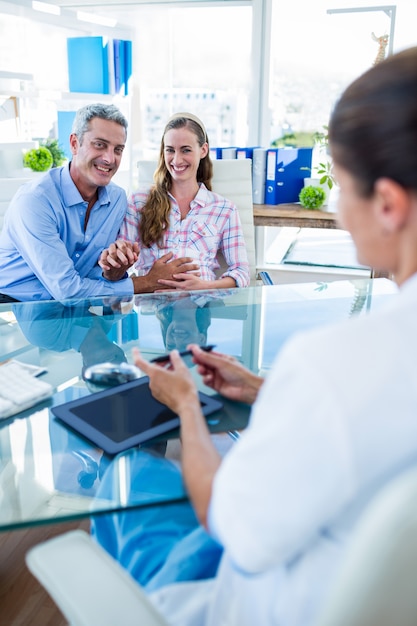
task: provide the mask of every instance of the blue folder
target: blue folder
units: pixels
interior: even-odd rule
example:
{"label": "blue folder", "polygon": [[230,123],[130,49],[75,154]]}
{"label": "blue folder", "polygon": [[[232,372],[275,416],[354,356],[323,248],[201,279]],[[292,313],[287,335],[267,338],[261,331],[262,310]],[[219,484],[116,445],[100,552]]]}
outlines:
{"label": "blue folder", "polygon": [[95,37],[75,37],[67,39],[69,86],[70,92],[94,93],[105,94],[109,94],[109,78],[108,55],[108,40],[104,37],[99,36]]}
{"label": "blue folder", "polygon": [[274,205],[284,203],[291,203],[299,201],[299,194],[303,186],[303,179],[307,176],[311,170],[312,158],[312,148],[271,148],[267,150],[266,165],[265,204]]}

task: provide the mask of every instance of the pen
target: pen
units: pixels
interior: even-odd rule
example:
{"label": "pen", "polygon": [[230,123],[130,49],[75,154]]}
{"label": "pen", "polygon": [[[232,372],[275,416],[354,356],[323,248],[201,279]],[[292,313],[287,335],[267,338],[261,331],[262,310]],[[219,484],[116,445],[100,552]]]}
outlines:
{"label": "pen", "polygon": [[[163,363],[169,361],[169,355],[161,355],[161,356],[153,358],[150,362],[157,363]],[[216,346],[214,345],[207,345],[205,346],[200,346],[201,350],[206,351],[210,351]],[[190,350],[180,351],[179,355],[182,357],[191,355],[192,353]]]}

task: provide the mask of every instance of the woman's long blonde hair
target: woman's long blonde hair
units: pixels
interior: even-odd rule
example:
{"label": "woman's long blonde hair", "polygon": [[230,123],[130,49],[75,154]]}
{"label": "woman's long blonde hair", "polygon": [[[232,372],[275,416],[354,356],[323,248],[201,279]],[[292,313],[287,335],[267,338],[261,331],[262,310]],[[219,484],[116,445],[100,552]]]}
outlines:
{"label": "woman's long blonde hair", "polygon": [[[204,127],[197,117],[191,114],[181,113],[173,116],[166,125],[162,137],[158,165],[154,174],[154,185],[151,189],[147,200],[142,210],[140,225],[140,240],[144,246],[149,247],[154,243],[162,244],[163,235],[169,225],[170,203],[168,194],[172,186],[172,178],[165,165],[164,152],[164,137],[169,130],[186,127],[196,135],[200,148],[209,141]],[[206,156],[200,160],[197,172],[197,183],[202,182],[210,191],[213,172],[213,167],[208,150]]]}

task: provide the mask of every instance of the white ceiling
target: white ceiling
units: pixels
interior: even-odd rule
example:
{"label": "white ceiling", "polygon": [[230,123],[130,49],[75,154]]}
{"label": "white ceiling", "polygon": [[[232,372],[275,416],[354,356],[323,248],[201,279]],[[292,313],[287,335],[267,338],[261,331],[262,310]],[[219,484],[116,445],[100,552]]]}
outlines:
{"label": "white ceiling", "polygon": [[[135,7],[149,5],[175,6],[177,7],[186,6],[191,4],[208,5],[248,5],[252,4],[252,0],[39,0],[42,2],[60,7],[66,18],[71,17],[78,10],[86,10],[92,13],[97,13],[117,19],[119,24],[130,25],[131,28],[135,21]],[[0,6],[9,6],[11,12],[16,12],[18,6],[27,8],[25,9],[32,12],[32,0],[0,0]]]}
{"label": "white ceiling", "polygon": [[[90,7],[101,8],[110,8],[123,10],[125,7],[130,8],[135,5],[146,4],[166,4],[185,5],[190,3],[209,4],[248,4],[250,0],[164,0],[41,0],[47,3],[55,5],[64,8],[76,8],[78,9]],[[10,0],[11,3],[26,6],[31,6],[31,0]]]}

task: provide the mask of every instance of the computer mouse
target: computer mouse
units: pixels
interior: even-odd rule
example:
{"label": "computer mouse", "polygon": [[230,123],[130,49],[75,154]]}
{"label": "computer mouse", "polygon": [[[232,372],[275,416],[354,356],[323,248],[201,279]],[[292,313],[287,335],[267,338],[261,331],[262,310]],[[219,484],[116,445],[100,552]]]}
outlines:
{"label": "computer mouse", "polygon": [[119,363],[106,362],[91,365],[84,371],[83,376],[84,380],[102,387],[108,387],[123,384],[139,378],[143,375],[140,369],[135,366],[135,365],[124,362]]}

